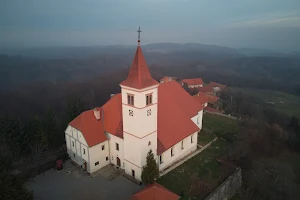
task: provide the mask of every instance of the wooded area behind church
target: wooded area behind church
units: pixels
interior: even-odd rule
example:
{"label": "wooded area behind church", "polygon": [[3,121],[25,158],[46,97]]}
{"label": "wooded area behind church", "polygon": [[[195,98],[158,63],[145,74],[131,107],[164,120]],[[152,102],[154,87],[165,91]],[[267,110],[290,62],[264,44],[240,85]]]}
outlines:
{"label": "wooded area behind church", "polygon": [[[223,129],[211,129],[212,133],[229,143],[230,149],[223,154],[221,158],[242,168],[244,186],[239,195],[241,199],[297,199],[300,176],[300,148],[300,121],[295,108],[297,104],[289,107],[288,113],[283,105],[288,105],[288,101],[279,104],[279,108],[257,94],[262,93],[260,89],[279,90],[295,99],[299,98],[299,83],[296,76],[300,73],[297,59],[262,57],[258,58],[212,59],[204,59],[200,61],[195,58],[200,53],[196,51],[192,54],[188,54],[190,61],[183,60],[171,67],[170,60],[175,59],[180,60],[186,53],[180,54],[176,53],[168,55],[161,65],[152,65],[150,69],[153,75],[157,80],[166,75],[186,78],[201,77],[206,82],[215,81],[229,86],[227,90],[221,93],[222,105],[226,114],[231,114],[239,119],[236,128],[228,130],[226,125]],[[101,105],[109,99],[111,94],[119,92],[118,85],[127,75],[128,69],[111,69],[97,77],[79,82],[50,82],[47,75],[47,67],[42,71],[35,71],[37,64],[32,68],[28,69],[29,72],[43,73],[47,79],[27,85],[18,85],[14,90],[1,92],[1,119],[0,123],[1,175],[0,194],[13,199],[14,195],[29,199],[33,198],[22,185],[29,177],[33,177],[47,169],[54,167],[54,161],[58,158],[63,158],[65,153],[64,147],[65,143],[64,132],[67,124],[83,111]],[[215,118],[208,118],[204,115],[203,131],[207,126],[222,123]],[[3,57],[7,66],[12,65],[15,58]],[[74,70],[71,74],[79,74],[81,70]],[[253,92],[249,93],[244,87],[252,88]],[[52,60],[52,63],[61,63],[62,60]],[[121,62],[129,57],[123,58],[114,62]],[[230,86],[240,86],[238,90]],[[61,73],[54,70],[54,74]],[[92,69],[89,73],[96,73]],[[271,96],[277,94],[269,92]],[[4,70],[9,71],[9,66]],[[110,58],[106,58],[109,64]]]}

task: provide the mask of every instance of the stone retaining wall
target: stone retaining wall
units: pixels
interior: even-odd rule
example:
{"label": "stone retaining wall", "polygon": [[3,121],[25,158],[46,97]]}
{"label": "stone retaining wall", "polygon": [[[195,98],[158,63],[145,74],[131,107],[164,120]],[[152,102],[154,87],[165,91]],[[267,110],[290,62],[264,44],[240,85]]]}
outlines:
{"label": "stone retaining wall", "polygon": [[215,189],[205,200],[228,200],[234,196],[237,191],[241,188],[242,184],[242,178],[241,169],[239,168],[237,168],[233,174],[232,174]]}

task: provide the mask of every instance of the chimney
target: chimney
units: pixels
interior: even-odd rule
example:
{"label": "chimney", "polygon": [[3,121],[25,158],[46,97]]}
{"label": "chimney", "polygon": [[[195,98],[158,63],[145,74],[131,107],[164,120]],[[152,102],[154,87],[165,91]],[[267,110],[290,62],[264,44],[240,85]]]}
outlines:
{"label": "chimney", "polygon": [[93,111],[94,111],[94,115],[97,120],[100,120],[100,109],[98,108],[94,108]]}

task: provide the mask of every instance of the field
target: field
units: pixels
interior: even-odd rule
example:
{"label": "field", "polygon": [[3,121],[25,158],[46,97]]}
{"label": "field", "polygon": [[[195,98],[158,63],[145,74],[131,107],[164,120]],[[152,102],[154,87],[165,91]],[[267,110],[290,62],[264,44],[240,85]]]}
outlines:
{"label": "field", "polygon": [[[180,200],[195,199],[203,199],[221,182],[228,177],[229,174],[232,173],[232,168],[215,160],[227,152],[231,145],[231,143],[221,138],[219,138],[206,149],[170,172],[162,177],[158,179],[158,183],[179,195],[184,195]],[[200,145],[204,145],[211,141],[221,132],[231,132],[236,124],[235,120],[230,119],[220,116],[208,114],[205,114],[203,118],[203,128],[199,135],[198,142]]]}
{"label": "field", "polygon": [[290,94],[282,92],[277,91],[267,90],[252,89],[246,88],[232,87],[231,89],[235,91],[241,92],[247,95],[249,95],[263,99],[265,102],[273,106],[276,110],[289,116],[293,116],[294,115],[298,117],[300,117],[300,96]]}

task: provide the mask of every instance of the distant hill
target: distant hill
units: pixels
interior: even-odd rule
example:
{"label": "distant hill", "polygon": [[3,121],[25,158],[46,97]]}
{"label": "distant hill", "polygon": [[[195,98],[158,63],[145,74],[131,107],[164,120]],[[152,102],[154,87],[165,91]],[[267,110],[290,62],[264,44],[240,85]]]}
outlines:
{"label": "distant hill", "polygon": [[[49,59],[66,58],[78,58],[87,57],[95,55],[118,54],[124,54],[132,51],[137,46],[133,45],[111,45],[109,46],[102,46],[80,47],[43,47],[20,49],[0,50],[0,54],[11,55],[19,55],[24,57],[39,58]],[[234,56],[240,56],[242,55],[237,49],[212,45],[206,45],[194,43],[188,43],[184,44],[176,43],[154,43],[152,44],[142,45],[143,49],[144,50],[149,52],[165,54],[167,53],[180,52],[197,51],[202,52],[213,55]]]}
{"label": "distant hill", "polygon": [[289,54],[285,54],[280,52],[278,52],[271,50],[267,49],[253,48],[240,48],[242,49],[238,49],[238,53],[239,52],[244,55],[247,56],[255,57],[256,56],[261,56],[261,57],[265,56],[278,57],[282,57],[289,56]]}
{"label": "distant hill", "polygon": [[[73,46],[65,47],[38,47],[34,48],[12,49],[0,49],[0,54],[11,55],[17,55],[25,57],[38,58],[48,59],[69,58],[81,58],[88,57],[96,55],[107,55],[130,54],[135,49],[136,45],[110,45],[108,46],[99,46],[79,47]],[[218,57],[220,56],[224,58],[229,57],[238,57],[245,56],[252,57],[259,56],[261,57],[266,56],[279,57],[292,56],[299,55],[299,51],[292,54],[286,54],[279,52],[267,49],[251,48],[242,48],[238,49],[219,46],[213,45],[208,45],[196,43],[187,43],[183,44],[179,43],[151,43],[153,44],[142,45],[144,51],[146,51],[150,53],[167,54],[179,52],[191,52],[191,51],[205,54],[206,55]]]}

